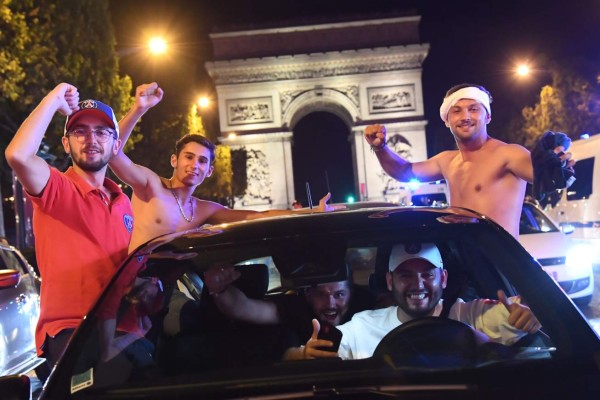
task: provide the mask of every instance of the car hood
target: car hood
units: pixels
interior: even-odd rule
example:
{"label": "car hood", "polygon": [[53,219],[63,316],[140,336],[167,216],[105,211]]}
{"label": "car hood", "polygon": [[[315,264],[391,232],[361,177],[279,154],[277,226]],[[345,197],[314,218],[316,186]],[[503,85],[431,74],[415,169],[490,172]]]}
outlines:
{"label": "car hood", "polygon": [[562,257],[566,257],[567,247],[567,240],[561,232],[545,232],[547,233],[524,234],[519,236],[519,241],[524,248],[535,258],[539,260],[542,259]]}

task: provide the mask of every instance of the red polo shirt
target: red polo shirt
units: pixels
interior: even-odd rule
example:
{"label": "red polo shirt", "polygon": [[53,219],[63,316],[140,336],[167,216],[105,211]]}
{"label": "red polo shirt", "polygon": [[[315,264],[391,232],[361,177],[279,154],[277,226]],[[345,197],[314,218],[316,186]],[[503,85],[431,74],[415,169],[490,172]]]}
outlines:
{"label": "red polo shirt", "polygon": [[133,216],[129,199],[112,180],[106,178],[104,184],[114,193],[118,193],[108,206],[97,191],[71,168],[63,174],[51,167],[50,178],[40,197],[30,196],[33,204],[33,228],[36,243],[35,247],[38,266],[42,277],[41,298],[41,313],[36,332],[36,340],[38,356],[43,354],[42,346],[47,335],[54,336],[64,329],[77,327],[83,317],[90,309],[121,263],[126,257],[133,227]]}

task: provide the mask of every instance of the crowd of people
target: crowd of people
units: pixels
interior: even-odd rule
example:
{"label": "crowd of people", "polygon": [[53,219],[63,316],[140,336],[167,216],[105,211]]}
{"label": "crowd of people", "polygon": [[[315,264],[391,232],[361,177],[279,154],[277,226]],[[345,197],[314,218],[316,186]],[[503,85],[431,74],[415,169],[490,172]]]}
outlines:
{"label": "crowd of people", "polygon": [[[63,82],[49,92],[19,128],[6,150],[6,159],[32,201],[34,209],[33,226],[36,242],[36,257],[43,280],[41,292],[41,313],[36,332],[37,352],[53,365],[61,355],[70,336],[127,255],[147,241],[160,235],[212,224],[307,212],[331,212],[340,208],[327,204],[331,194],[324,195],[315,209],[298,208],[301,204],[294,204],[291,210],[232,210],[217,203],[197,198],[192,195],[197,186],[214,172],[215,145],[200,134],[187,134],[178,140],[170,160],[173,171],[168,179],[132,161],[122,150],[139,118],[162,100],[164,92],[155,82],[136,87],[134,106],[118,123],[112,108],[97,100],[80,100],[77,87]],[[399,244],[391,253],[386,284],[395,302],[394,306],[352,314],[353,287],[350,281],[325,282],[306,289],[299,295],[284,303],[248,298],[231,284],[237,279],[236,269],[226,265],[205,272],[205,286],[221,312],[233,318],[259,324],[294,324],[299,341],[290,345],[283,356],[287,359],[328,357],[357,358],[369,357],[378,341],[393,328],[409,320],[423,316],[438,316],[442,312],[441,296],[448,276],[436,245],[423,243],[411,248]],[[445,151],[427,160],[411,163],[392,151],[386,144],[386,128],[380,124],[366,127],[365,138],[385,171],[394,178],[404,182],[416,177],[421,181],[445,179],[449,185],[451,205],[469,208],[490,216],[516,238],[526,183],[534,181],[534,166],[529,151],[518,145],[504,143],[487,135],[487,125],[491,120],[491,94],[482,86],[466,84],[450,88],[440,108],[440,116],[456,141],[457,149]],[[509,341],[540,329],[540,323],[526,306],[499,293],[499,302],[460,302],[450,305],[448,317],[468,323],[494,340]],[[57,112],[67,117],[62,142],[65,152],[72,158],[72,166],[63,173],[50,166],[36,154],[46,130]],[[343,334],[339,352],[327,351],[330,341],[317,338],[322,323],[338,325]],[[564,145],[551,150],[553,156],[567,169],[571,170],[574,162]],[[108,167],[134,191],[130,200],[115,182],[106,177]],[[108,319],[107,330],[111,341],[121,339],[116,321]],[[157,290],[157,282],[143,282],[145,290]],[[478,317],[485,311],[490,317],[481,324]],[[498,336],[498,324],[510,337]],[[138,335],[143,335],[148,329],[138,329]],[[140,258],[140,270],[146,260]]]}

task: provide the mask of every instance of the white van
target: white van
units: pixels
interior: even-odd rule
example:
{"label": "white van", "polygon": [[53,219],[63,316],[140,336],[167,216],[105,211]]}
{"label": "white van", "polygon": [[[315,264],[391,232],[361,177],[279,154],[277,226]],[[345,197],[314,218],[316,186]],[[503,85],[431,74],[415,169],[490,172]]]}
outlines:
{"label": "white van", "polygon": [[592,250],[592,263],[595,267],[600,268],[600,134],[586,139],[581,139],[573,142],[569,150],[576,161],[575,168],[576,181],[566,190],[562,191],[560,199],[554,207],[547,206],[546,211],[562,228],[575,229],[570,236],[574,242],[587,243]]}

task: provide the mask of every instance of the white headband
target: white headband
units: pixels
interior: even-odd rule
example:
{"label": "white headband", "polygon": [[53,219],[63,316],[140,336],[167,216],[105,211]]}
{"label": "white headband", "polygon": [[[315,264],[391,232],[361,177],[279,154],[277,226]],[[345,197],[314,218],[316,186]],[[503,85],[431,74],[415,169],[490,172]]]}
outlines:
{"label": "white headband", "polygon": [[466,87],[461,89],[460,89],[445,98],[440,108],[440,116],[443,121],[447,123],[447,117],[451,107],[453,107],[459,100],[464,99],[472,99],[482,104],[487,111],[488,115],[491,115],[490,100],[489,95],[485,92],[475,87]]}

